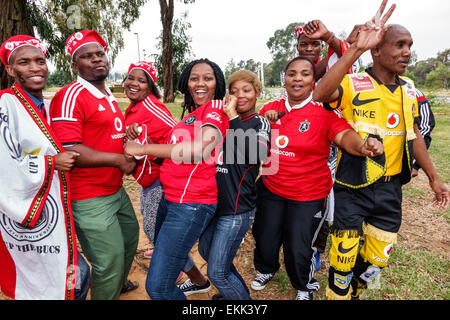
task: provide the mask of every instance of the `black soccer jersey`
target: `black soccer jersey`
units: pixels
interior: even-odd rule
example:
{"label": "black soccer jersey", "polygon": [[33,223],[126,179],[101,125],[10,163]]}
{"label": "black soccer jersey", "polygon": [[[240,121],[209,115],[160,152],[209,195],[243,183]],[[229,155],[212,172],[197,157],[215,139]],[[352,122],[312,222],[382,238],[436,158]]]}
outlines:
{"label": "black soccer jersey", "polygon": [[233,215],[248,212],[256,207],[256,181],[258,177],[261,164],[263,161],[267,160],[270,152],[270,143],[271,129],[268,120],[259,115],[255,114],[243,120],[239,117],[229,121],[229,127],[218,161],[216,178],[218,189],[218,199],[216,215]]}

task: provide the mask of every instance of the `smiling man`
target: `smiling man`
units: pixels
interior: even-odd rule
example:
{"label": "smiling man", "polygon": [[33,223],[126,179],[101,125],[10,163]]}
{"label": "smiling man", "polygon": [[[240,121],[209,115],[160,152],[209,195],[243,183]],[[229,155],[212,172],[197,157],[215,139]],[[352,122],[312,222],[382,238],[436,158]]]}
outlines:
{"label": "smiling man", "polygon": [[[335,195],[335,211],[330,254],[330,264],[328,284],[326,295],[330,299],[343,299],[358,298],[361,291],[387,266],[393,245],[396,241],[402,218],[402,185],[411,180],[412,161],[414,157],[423,168],[429,179],[431,188],[435,194],[434,201],[442,208],[447,208],[449,200],[449,193],[446,186],[440,180],[428,154],[416,122],[417,113],[417,99],[413,81],[400,75],[404,73],[410,58],[413,41],[410,32],[401,25],[384,25],[396,6],[394,4],[382,18],[381,16],[388,0],[384,0],[375,16],[362,27],[354,43],[325,75],[316,88],[313,95],[314,99],[328,104],[332,108],[340,108],[344,117],[360,135],[364,139],[374,137],[383,142],[385,153],[372,159],[365,157],[354,157],[342,150],[339,151],[334,189]],[[346,75],[348,69],[367,50],[371,51],[374,66],[361,73]],[[361,233],[364,233],[364,243],[358,254],[358,246]]]}
{"label": "smiling man", "polygon": [[0,92],[0,166],[2,170],[0,176],[0,283],[0,290],[7,296],[18,299],[85,299],[89,288],[89,268],[82,256],[77,254],[75,233],[70,203],[68,171],[71,170],[79,154],[74,151],[65,151],[47,122],[47,101],[43,99],[42,91],[45,86],[48,73],[44,49],[40,40],[26,35],[17,35],[4,42],[0,49],[0,58],[8,73],[15,81],[14,86]]}
{"label": "smiling man", "polygon": [[72,67],[78,76],[76,81],[60,90],[53,99],[50,108],[53,128],[66,149],[77,151],[80,155],[71,173],[72,193],[72,203],[76,231],[84,252],[92,267],[92,282],[91,299],[117,299],[121,291],[128,291],[136,288],[138,284],[127,280],[127,276],[138,244],[139,226],[130,199],[122,187],[123,174],[130,174],[135,169],[136,163],[133,158],[128,159],[123,154],[123,139],[125,135],[124,117],[115,98],[105,84],[105,80],[109,72],[109,62],[106,54],[107,44],[97,32],[92,30],[84,30],[71,35],[66,42],[66,49],[73,59]]}

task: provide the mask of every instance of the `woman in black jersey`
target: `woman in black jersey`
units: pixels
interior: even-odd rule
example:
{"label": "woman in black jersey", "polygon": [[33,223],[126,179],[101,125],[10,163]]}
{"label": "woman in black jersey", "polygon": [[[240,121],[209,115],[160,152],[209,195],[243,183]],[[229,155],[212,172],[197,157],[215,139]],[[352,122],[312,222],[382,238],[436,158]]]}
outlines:
{"label": "woman in black jersey", "polygon": [[256,74],[247,70],[239,70],[231,75],[229,79],[229,92],[228,101],[224,105],[224,111],[229,119],[229,126],[218,163],[216,177],[218,189],[218,200],[216,214],[199,241],[199,252],[208,263],[207,274],[220,293],[212,299],[241,300],[247,300],[251,299],[248,288],[233,264],[233,260],[240,245],[254,219],[256,203],[256,189],[255,185],[261,164],[268,158],[270,147],[270,124],[266,119],[255,113],[256,100],[261,91],[261,84]]}

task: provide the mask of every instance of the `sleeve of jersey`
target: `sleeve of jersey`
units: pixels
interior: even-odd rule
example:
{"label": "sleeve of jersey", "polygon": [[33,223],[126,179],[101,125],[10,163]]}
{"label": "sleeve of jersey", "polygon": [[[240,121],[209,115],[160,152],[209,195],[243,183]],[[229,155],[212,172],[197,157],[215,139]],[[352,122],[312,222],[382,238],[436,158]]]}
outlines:
{"label": "sleeve of jersey", "polygon": [[334,101],[326,103],[323,103],[325,109],[329,111],[337,109],[341,109],[345,108],[348,103],[348,99],[349,93],[348,88],[350,81],[348,76],[346,75],[341,82],[340,86],[338,88],[339,95],[337,99]]}
{"label": "sleeve of jersey", "polygon": [[329,127],[328,134],[328,139],[330,142],[334,142],[335,136],[339,133],[345,130],[350,129],[351,129],[351,127],[348,123],[343,117],[340,110],[333,110],[335,111],[329,113],[328,118]]}
{"label": "sleeve of jersey", "polygon": [[417,97],[418,105],[418,115],[415,119],[419,129],[426,142],[428,147],[431,140],[431,136],[430,135],[435,125],[435,121],[433,111],[432,113],[431,107],[429,101],[425,98],[426,97],[422,95]]}
{"label": "sleeve of jersey", "polygon": [[63,145],[64,146],[70,146],[82,142],[82,135],[83,131],[82,120],[83,120],[82,105],[79,100],[76,99],[70,88],[60,94],[57,93],[51,102],[50,107],[51,126],[57,136]]}
{"label": "sleeve of jersey", "polygon": [[201,118],[202,123],[200,127],[207,126],[211,126],[217,128],[221,134],[223,138],[224,137],[226,130],[228,126],[228,119],[223,110],[223,102],[220,100],[212,100],[205,105],[202,115],[202,120]]}
{"label": "sleeve of jersey", "polygon": [[143,101],[145,107],[147,111],[148,118],[144,119],[143,124],[146,124],[148,129],[148,137],[155,143],[166,143],[168,139],[168,135],[170,131],[177,123],[168,111],[164,104],[155,98],[151,100],[149,96],[148,98]]}

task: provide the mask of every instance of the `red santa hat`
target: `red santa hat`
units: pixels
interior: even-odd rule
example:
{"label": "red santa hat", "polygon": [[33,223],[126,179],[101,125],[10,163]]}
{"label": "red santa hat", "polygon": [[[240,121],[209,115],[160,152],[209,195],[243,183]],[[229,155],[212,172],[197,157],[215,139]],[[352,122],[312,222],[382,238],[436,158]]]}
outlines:
{"label": "red santa hat", "polygon": [[12,53],[17,49],[23,46],[32,46],[37,48],[42,51],[42,52],[45,57],[45,50],[43,45],[41,41],[34,37],[27,35],[17,35],[10,38],[1,45],[0,50],[0,59],[4,65],[9,65],[9,59]]}
{"label": "red santa hat", "polygon": [[299,25],[297,26],[296,26],[295,30],[295,34],[298,39],[304,32],[304,25]]}
{"label": "red santa hat", "polygon": [[75,33],[70,36],[66,41],[66,45],[65,47],[68,54],[72,57],[79,48],[85,45],[92,43],[96,43],[104,49],[105,53],[107,49],[107,45],[103,38],[96,31],[92,30],[84,30]]}
{"label": "red santa hat", "polygon": [[134,69],[140,69],[147,73],[152,79],[155,84],[158,78],[158,71],[156,67],[151,63],[149,62],[141,61],[135,64],[132,63],[129,68],[128,70],[128,74]]}

